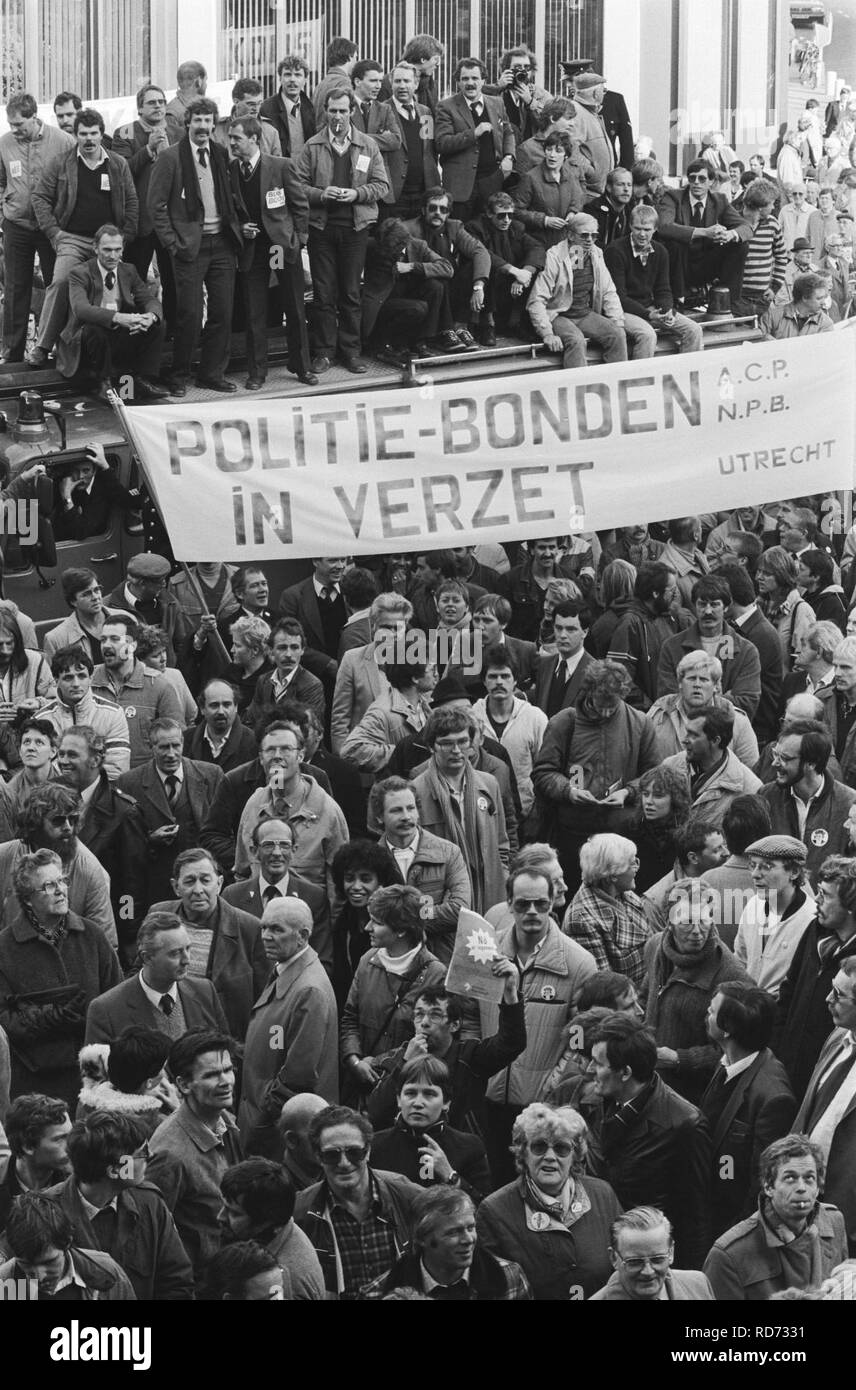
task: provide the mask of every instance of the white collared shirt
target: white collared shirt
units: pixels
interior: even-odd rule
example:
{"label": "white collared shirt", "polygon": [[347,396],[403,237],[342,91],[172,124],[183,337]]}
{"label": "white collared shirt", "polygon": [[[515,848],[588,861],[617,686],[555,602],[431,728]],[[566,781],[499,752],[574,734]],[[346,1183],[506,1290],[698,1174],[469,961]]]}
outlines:
{"label": "white collared shirt", "polygon": [[113,1199],[103,1207],[96,1206],[88,1201],[80,1190],[78,1185],[77,1193],[85,1214],[90,1222],[103,1210],[111,1209],[116,1212],[118,1211],[118,1198],[115,1194]]}
{"label": "white collared shirt", "polygon": [[330,596],[338,596],[340,592],[339,584],[323,585],[313,574],[313,584],[315,589],[316,597],[321,599],[322,595],[322,591],[326,588],[330,591]]}
{"label": "white collared shirt", "polygon": [[[429,1293],[434,1289],[440,1287],[449,1287],[449,1285],[442,1285],[429,1273],[422,1260],[420,1260],[420,1273],[423,1284],[424,1292]],[[468,1284],[470,1283],[470,1270],[469,1268],[461,1275],[461,1279]],[[455,1283],[460,1282],[456,1280]]]}
{"label": "white collared shirt", "polygon": [[155,1008],[159,1008],[160,1001],[163,996],[167,995],[173,999],[174,1003],[178,1002],[177,982],[174,982],[170,988],[164,991],[156,991],[145,981],[143,970],[140,970],[138,977],[139,983],[144,993]]}
{"label": "white collared shirt", "polygon": [[174,773],[167,774],[162,772],[156,768],[157,774],[166,790],[166,781],[169,776],[174,777],[179,787],[183,782],[184,778],[183,765],[180,764]]}
{"label": "white collared shirt", "polygon": [[387,839],[385,843],[389,851],[395,859],[401,871],[403,879],[407,882],[407,876],[413,863],[419,842],[419,832],[417,829],[410,844],[403,847],[395,846]]}
{"label": "white collared shirt", "polygon": [[98,159],[94,164],[90,164],[84,157],[79,148],[77,151],[77,157],[91,169],[97,168],[108,159],[108,152],[102,145]]}
{"label": "white collared shirt", "polygon": [[269,888],[275,888],[282,897],[288,897],[289,873],[276,883],[270,883],[260,872],[258,883],[260,896],[263,900],[265,892]]}
{"label": "white collared shirt", "polygon": [[721,1059],[721,1064],[725,1072],[727,1082],[731,1082],[734,1078],[738,1076],[743,1072],[749,1069],[759,1055],[757,1050],[746,1057],[732,1064],[728,1064],[724,1055]]}
{"label": "white collared shirt", "polygon": [[339,154],[343,154],[347,152],[352,142],[351,130],[349,126],[348,136],[336,138],[328,125],[328,135],[330,146]]}
{"label": "white collared shirt", "polygon": [[754,613],[758,612],[757,604],[753,602],[740,616],[735,617],[731,620],[735,626],[742,627]]}
{"label": "white collared shirt", "polygon": [[[566,677],[566,681],[570,680],[585,655],[585,650],[582,646],[577,653],[569,658],[565,659]],[[556,670],[558,670],[561,659],[560,656],[557,660]]]}

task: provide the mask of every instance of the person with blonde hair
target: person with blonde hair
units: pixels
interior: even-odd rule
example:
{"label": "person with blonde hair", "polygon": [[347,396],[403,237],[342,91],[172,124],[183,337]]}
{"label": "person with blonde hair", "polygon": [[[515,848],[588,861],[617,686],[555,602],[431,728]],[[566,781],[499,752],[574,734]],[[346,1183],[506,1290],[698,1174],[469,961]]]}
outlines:
{"label": "person with blonde hair", "polygon": [[621,835],[606,833],[592,836],[580,849],[582,883],[569,908],[562,927],[566,933],[592,954],[600,970],[608,969],[627,975],[634,985],[641,986],[645,975],[643,952],[652,933],[641,898],[633,891],[639,860],[635,844]]}
{"label": "person with blonde hair", "polygon": [[580,1113],[569,1107],[556,1109],[538,1101],[525,1107],[514,1122],[511,1147],[519,1177],[486,1198],[480,1205],[475,1222],[482,1246],[499,1257],[515,1259],[523,1269],[536,1301],[586,1299],[602,1284],[608,1270],[607,1250],[610,1225],[622,1212],[611,1185],[586,1173],[589,1131]]}

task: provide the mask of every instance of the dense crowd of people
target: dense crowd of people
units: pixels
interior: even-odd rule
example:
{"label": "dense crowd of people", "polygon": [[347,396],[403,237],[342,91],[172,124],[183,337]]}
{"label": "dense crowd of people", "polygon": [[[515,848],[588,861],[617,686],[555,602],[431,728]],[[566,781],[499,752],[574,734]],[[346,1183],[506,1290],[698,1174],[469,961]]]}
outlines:
{"label": "dense crowd of people", "polygon": [[[39,640],[31,616],[0,599],[0,1280],[28,1281],[39,1300],[738,1300],[852,1298],[856,1251],[856,809],[856,531],[833,495],[597,532],[417,553],[314,558],[311,575],[274,596],[264,566],[203,562],[180,572],[155,547],[135,556],[109,595],[87,567],[62,572],[68,616]],[[154,395],[166,325],[173,334],[173,390],[183,391],[208,298],[199,381],[223,389],[236,269],[243,289],[252,380],[264,380],[268,299],[286,316],[291,369],[311,383],[337,353],[358,372],[365,343],[395,348],[395,326],[451,351],[530,327],[572,367],[594,338],[609,359],[651,353],[660,331],[689,351],[702,346],[692,307],[718,287],[777,333],[825,330],[828,284],[806,253],[835,241],[850,214],[809,212],[759,167],[745,181],[714,132],[676,191],[649,155],[623,167],[631,130],[596,73],[579,73],[573,102],[537,88],[528,49],[511,49],[490,92],[479,60],[463,60],[457,97],[437,99],[438,43],[420,35],[389,75],[336,39],[327,76],[310,97],[301,59],[283,59],[275,98],[239,81],[232,117],[219,119],[198,64],[183,64],[174,103],[150,85],[140,92],[140,118],[103,150],[101,117],[62,94],[76,138],[59,144],[25,95],[10,102],[11,135],[3,137],[7,357],[23,351],[28,303],[15,277],[56,251],[35,361],[59,340],[109,377],[117,325]],[[112,507],[136,508],[96,445],[59,493],[55,524],[81,540]],[[479,952],[490,989],[459,988],[467,909],[482,919]],[[9,150],[26,151],[29,194],[10,211]],[[315,313],[305,321],[300,251],[308,237]],[[288,248],[281,297],[270,295],[271,250]],[[163,298],[145,278],[157,258]],[[128,289],[137,312],[110,307]]]}
{"label": "dense crowd of people", "polygon": [[[288,54],[277,63],[278,91],[266,99],[261,82],[241,76],[227,117],[206,94],[207,72],[198,61],[180,64],[174,100],[150,83],[137,92],[137,119],[106,135],[103,116],[70,91],[55,97],[56,127],[40,120],[35,95],[19,91],[6,102],[9,132],[0,137],[0,178],[5,292],[1,362],[24,360],[31,307],[39,312],[30,366],[55,365],[83,388],[104,391],[120,372],[133,374],[137,401],[184,395],[193,369],[197,386],[228,393],[238,388],[227,375],[234,326],[245,331],[248,391],[265,386],[270,332],[285,323],[288,368],[303,384],[314,385],[336,360],[354,374],[366,373],[366,356],[401,367],[413,359],[496,347],[497,334],[543,344],[570,368],[584,364],[590,343],[609,361],[652,356],[661,335],[686,352],[704,347],[698,309],[760,319],[768,337],[789,337],[826,330],[852,311],[856,176],[852,111],[846,95],[824,136],[818,103],[811,99],[797,129],[784,132],[772,171],[761,152],[745,167],[718,132],[707,132],[681,186],[669,188],[647,142],[634,146],[626,104],[591,67],[573,72],[573,97],[553,96],[537,84],[534,55],[523,45],[503,53],[496,82],[478,57],[463,58],[454,71],[455,93],[441,97],[435,81],[443,46],[430,35],[416,35],[390,73],[341,36],[327,46],[328,71],[310,94],[305,59]],[[41,269],[37,301],[34,297],[35,256]]]}
{"label": "dense crowd of people", "polygon": [[[205,563],[173,576],[168,558],[144,551],[108,596],[88,568],[63,573],[69,616],[39,644],[26,614],[0,603],[3,780],[0,787],[0,1216],[4,1277],[37,1281],[39,1299],[738,1299],[850,1297],[856,1214],[852,1169],[856,1019],[856,531],[824,525],[838,498],[811,496],[775,505],[540,541],[400,555],[316,558],[310,576],[273,598],[263,567]],[[463,908],[483,919],[492,999],[448,987]]]}

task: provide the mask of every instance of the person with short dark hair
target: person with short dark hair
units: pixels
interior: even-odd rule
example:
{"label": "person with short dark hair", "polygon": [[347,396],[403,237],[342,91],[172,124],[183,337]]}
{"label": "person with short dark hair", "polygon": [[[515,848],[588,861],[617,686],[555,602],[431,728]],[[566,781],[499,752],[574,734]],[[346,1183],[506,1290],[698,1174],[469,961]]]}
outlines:
{"label": "person with short dark hair", "polygon": [[689,627],[667,640],[661,648],[658,671],[658,696],[676,692],[678,663],[687,652],[704,649],[717,655],[722,664],[722,693],[751,718],[757,711],[761,692],[760,659],[755,645],[727,624],[727,614],[733,598],[728,584],[720,575],[707,573],[698,578],[691,588],[691,600],[696,619]]}
{"label": "person with short dark hair", "polygon": [[345,1106],[332,1106],[318,1113],[310,1124],[309,1137],[323,1173],[323,1179],[297,1195],[295,1219],[308,1236],[320,1260],[328,1298],[353,1302],[368,1283],[386,1273],[402,1253],[412,1228],[414,1204],[422,1189],[401,1175],[380,1171],[369,1165],[373,1128],[365,1116]]}
{"label": "person with short dark hair", "polygon": [[229,114],[218,118],[211,138],[228,150],[230,125],[243,116],[259,123],[258,142],[261,153],[276,158],[283,156],[279,134],[274,124],[266,118],[261,109],[264,103],[264,86],[258,79],[251,77],[238,77],[232,87],[231,94],[232,106]]}
{"label": "person with short dark hair", "polygon": [[228,680],[215,676],[206,682],[200,690],[198,698],[201,718],[184,732],[184,754],[194,762],[210,763],[219,767],[224,774],[252,760],[258,750],[254,734],[238,717],[238,691]]}
{"label": "person with short dark hair", "polygon": [[11,1280],[36,1282],[38,1289],[38,1302],[136,1301],[137,1296],[127,1275],[112,1257],[101,1250],[79,1247],[74,1242],[74,1226],[54,1198],[41,1193],[27,1192],[15,1198],[7,1222],[3,1244],[12,1257],[0,1265],[0,1286]]}
{"label": "person with short dark hair", "polygon": [[832,331],[833,323],[823,307],[829,288],[824,277],[816,272],[808,272],[795,278],[792,287],[792,300],[786,304],[771,304],[760,319],[760,326],[766,339],[784,340]]}
{"label": "person with short dark hair", "polygon": [[376,236],[367,251],[361,324],[362,343],[380,360],[399,367],[406,364],[412,344],[436,334],[436,327],[446,291],[444,283],[452,278],[454,268],[419,237],[413,236],[404,221],[388,215],[380,225]]}
{"label": "person with short dark hair", "polygon": [[12,1202],[20,1193],[45,1190],[62,1181],[69,1171],[67,1140],[72,1126],[66,1101],[39,1093],[17,1095],[10,1105],[4,1118],[5,1130],[9,1151],[7,1155],[0,1158],[0,1234],[4,1230]]}
{"label": "person with short dark hair", "polygon": [[271,1253],[253,1240],[227,1245],[215,1253],[206,1265],[197,1296],[203,1301],[291,1301],[292,1297],[290,1278]]}
{"label": "person with short dark hair", "polygon": [[483,1140],[478,1137],[452,1128],[448,1122],[451,1089],[449,1071],[442,1059],[427,1053],[404,1063],[397,1080],[398,1115],[392,1128],[376,1133],[373,1142],[374,1162],[383,1170],[401,1173],[425,1188],[442,1184],[462,1189],[477,1206],[493,1187]]}
{"label": "person with short dark hair", "polygon": [[545,260],[545,247],[517,217],[514,201],[508,193],[499,191],[489,195],[483,213],[466,224],[466,229],[487,248],[491,259],[491,273],[485,288],[485,303],[477,318],[471,320],[470,331],[486,347],[496,347],[496,331],[525,339],[530,337],[531,327],[526,311],[528,294]]}
{"label": "person with short dark hair", "polygon": [[761,788],[760,796],[767,803],[773,833],[794,837],[803,842],[807,850],[806,871],[812,883],[829,855],[849,855],[851,850],[846,822],[856,794],[852,787],[833,777],[828,766],[834,748],[828,724],[814,719],[794,719],[789,716],[784,723],[772,750],[772,780]]}
{"label": "person with short dark hair", "polygon": [[500,98],[485,95],[483,90],[487,73],[483,63],[476,57],[464,57],[458,64],[453,75],[458,88],[457,93],[440,101],[436,113],[436,147],[442,163],[444,185],[450,193],[455,218],[464,222],[480,211],[488,197],[502,187],[503,180],[511,174],[514,166],[515,134]]}
{"label": "person with short dark hair", "polygon": [[226,1169],[243,1158],[237,1127],[231,1113],[235,1088],[234,1043],[227,1035],[204,1029],[194,1029],[175,1041],[170,1049],[168,1069],[182,1099],[177,1111],[161,1123],[149,1141],[148,1180],[154,1183],[160,1190],[175,1219],[178,1232],[193,1265],[197,1283],[207,1262],[219,1247],[222,1234],[218,1219],[221,1206],[220,1182]]}
{"label": "person with short dark hair", "polygon": [[131,1118],[96,1110],[74,1124],[67,1140],[72,1174],[46,1194],[53,1198],[73,1226],[75,1242],[87,1249],[102,1250],[126,1271],[138,1299],[146,1301],[192,1301],[194,1292],[192,1270],[172,1217],[160,1193],[144,1179],[147,1154],[146,1131]]}
{"label": "person with short dark hair", "polygon": [[173,129],[178,140],[185,134],[187,122],[187,112],[192,102],[206,95],[208,74],[202,62],[193,59],[183,61],[179,64],[176,74],[176,94],[167,105],[166,110],[167,125]]}
{"label": "person with short dark hair", "polygon": [[81,1119],[97,1111],[131,1119],[149,1137],[163,1120],[178,1108],[179,1096],[172,1083],[165,1076],[165,1065],[171,1043],[170,1037],[160,1028],[130,1024],[111,1038],[107,1047],[98,1043],[85,1045],[81,1053],[81,1065],[90,1051],[107,1051],[107,1079],[85,1086],[79,1097],[76,1118]]}
{"label": "person with short dark hair", "polygon": [[328,43],[326,49],[327,71],[312,93],[312,101],[319,130],[324,127],[327,98],[332,91],[352,90],[352,80],[353,72],[359,58],[359,48],[355,42],[345,36],[334,36]]}
{"label": "person with short dark hair", "polygon": [[675,572],[658,560],[643,561],[637,568],[633,586],[633,598],[620,615],[609,642],[608,658],[624,665],[631,676],[632,684],[627,700],[634,707],[647,711],[657,701],[659,656],[663,643],[675,634],[676,624],[672,609],[678,594]]}
{"label": "person with short dark hair", "polygon": [[[196,96],[185,105],[183,138],[160,154],[151,175],[149,202],[155,233],[172,257],[176,290],[176,321],[169,391],[173,396],[184,396],[194,354],[201,335],[201,353],[196,384],[226,394],[238,388],[224,376],[230,353],[232,308],[235,288],[236,256],[245,247],[240,215],[230,183],[227,152],[211,139],[218,113],[216,103],[203,96]],[[207,316],[204,332],[201,323],[202,290],[207,289]]]}
{"label": "person with short dark hair", "polygon": [[723,1050],[720,1063],[698,1104],[711,1130],[712,1165],[711,1230],[715,1237],[752,1213],[759,1195],[761,1154],[771,1142],[790,1132],[797,1106],[785,1069],[768,1048],[775,1018],[775,1002],[771,994],[750,982],[728,981],[719,985],[709,1005],[706,1023],[709,1037]]}
{"label": "person with short dark hair", "polygon": [[113,781],[130,767],[130,739],[126,715],[114,703],[92,691],[91,684],[95,664],[83,645],[74,645],[57,650],[52,661],[52,671],[57,684],[56,698],[45,705],[41,713],[53,722],[60,738],[64,732],[83,726],[89,728],[102,739],[101,759],[106,775]]}
{"label": "person with short dark hair", "polygon": [[767,1301],[773,1293],[792,1286],[819,1285],[847,1255],[847,1238],[843,1216],[837,1207],[818,1200],[824,1183],[826,1165],[823,1150],[804,1135],[792,1133],[774,1141],[760,1155],[761,1188],[757,1212],[730,1228],[715,1241],[704,1263],[704,1270],[719,1301]]}
{"label": "person with short dark hair", "polygon": [[673,289],[679,300],[690,294],[707,298],[708,288],[713,283],[728,288],[733,306],[740,296],[747,246],[753,232],[740,214],[733,209],[726,195],[712,190],[710,166],[704,159],[695,159],[686,167],[687,186],[679,190],[662,190],[657,207],[660,218],[659,235],[662,242],[675,244]]}
{"label": "person with short dark hair", "polygon": [[828,1000],[833,980],[845,962],[856,954],[856,861],[832,854],[824,860],[817,874],[817,917],[806,929],[796,949],[787,974],[780,987],[772,1047],[787,1071],[796,1097],[804,1095],[813,1069],[830,1031]]}
{"label": "person with short dark hair", "polygon": [[[61,152],[46,166],[32,195],[32,205],[39,227],[58,253],[40,317],[36,343],[27,360],[31,366],[42,368],[65,326],[69,309],[69,281],[72,270],[91,259],[93,237],[105,223],[117,229],[118,238],[128,241],[134,238],[138,223],[139,200],[126,160],[103,148],[104,120],[98,111],[86,107],[76,114],[74,122],[75,146]],[[110,295],[105,281],[104,294]]]}
{"label": "person with short dark hair", "polygon": [[73,567],[63,571],[61,580],[64,601],[71,610],[70,615],[44,635],[43,648],[45,659],[50,663],[57,652],[68,646],[81,645],[96,665],[101,659],[100,635],[109,611],[104,604],[100,582],[94,570],[82,567]]}
{"label": "person with short dark hair", "polygon": [[[311,370],[315,375],[328,371],[337,349],[343,365],[351,373],[364,374],[367,367],[360,357],[361,276],[365,265],[369,227],[378,220],[378,202],[388,193],[389,181],[381,153],[372,137],[357,129],[350,120],[356,101],[351,85],[339,86],[325,78],[316,90],[314,97],[318,121],[326,118],[323,128],[307,140],[297,160],[297,177],[306,187],[309,200],[309,257],[313,283],[314,353]],[[356,46],[346,41],[356,55]]]}
{"label": "person with short dark hair", "polygon": [[126,259],[136,270],[145,284],[154,255],[163,291],[163,318],[169,330],[173,327],[175,315],[175,290],[172,264],[167,250],[157,237],[148,198],[151,176],[159,155],[182,137],[183,131],[167,120],[167,103],[164,90],[148,81],[136,93],[137,118],[116,129],[113,139],[113,152],[127,160],[139,199],[139,219],[136,235],[126,248]]}
{"label": "person with short dark hair", "polygon": [[734,713],[724,701],[725,707],[710,705],[693,708],[685,718],[682,751],[666,758],[662,764],[686,776],[690,784],[693,813],[719,827],[726,809],[735,796],[759,791],[762,785],[759,778],[739,759],[731,747],[734,725]]}
{"label": "person with short dark hair", "polygon": [[[292,1298],[296,1301],[321,1301],[325,1297],[322,1271],[316,1254],[308,1238],[293,1220],[296,1190],[286,1169],[269,1158],[253,1157],[236,1164],[226,1170],[221,1181],[222,1207],[219,1220],[231,1241],[252,1240],[265,1248],[290,1279]],[[326,1108],[322,1100],[319,1108]]]}
{"label": "person with short dark hair", "polygon": [[277,63],[277,76],[279,80],[279,89],[276,94],[262,102],[259,111],[260,118],[271,123],[278,133],[282,157],[296,159],[306,141],[316,130],[316,119],[313,105],[305,90],[309,71],[307,63],[302,56],[287,54]]}
{"label": "person with short dark hair", "polygon": [[638,1020],[614,1013],[605,1019],[591,1040],[596,1092],[601,1098],[601,1113],[592,1120],[599,1152],[592,1148],[592,1171],[609,1182],[623,1206],[651,1205],[665,1212],[674,1226],[677,1258],[683,1267],[698,1269],[709,1246],[707,1225],[710,1182],[710,1133],[698,1109],[673,1091],[656,1072],[657,1048],[653,1032]]}
{"label": "person with short dark hair", "polygon": [[305,632],[300,622],[293,617],[281,617],[273,622],[268,641],[268,650],[273,662],[273,669],[259,678],[252,701],[241,717],[243,723],[253,729],[264,716],[273,716],[283,701],[291,699],[313,710],[322,722],[325,716],[325,692],[321,681],[302,665],[307,645]]}
{"label": "person with short dark hair", "polygon": [[22,362],[24,358],[31,306],[39,307],[34,291],[34,265],[37,252],[44,284],[50,284],[55,262],[55,251],[48,236],[39,228],[31,198],[47,165],[75,146],[70,133],[45,123],[39,118],[36,99],[28,92],[20,90],[7,98],[6,117],[9,128],[0,138],[0,188],[3,204],[3,249],[4,295],[2,334],[0,338],[0,362]]}

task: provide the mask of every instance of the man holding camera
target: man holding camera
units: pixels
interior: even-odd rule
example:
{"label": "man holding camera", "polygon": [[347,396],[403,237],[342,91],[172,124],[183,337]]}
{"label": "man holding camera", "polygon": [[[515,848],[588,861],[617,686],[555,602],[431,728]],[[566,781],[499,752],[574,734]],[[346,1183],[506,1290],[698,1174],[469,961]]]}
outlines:
{"label": "man holding camera", "polygon": [[500,60],[500,74],[496,84],[484,87],[488,94],[501,96],[507,118],[514,130],[518,146],[536,133],[538,118],[546,103],[552,99],[549,92],[535,84],[536,61],[533,52],[524,44],[502,53]]}

